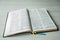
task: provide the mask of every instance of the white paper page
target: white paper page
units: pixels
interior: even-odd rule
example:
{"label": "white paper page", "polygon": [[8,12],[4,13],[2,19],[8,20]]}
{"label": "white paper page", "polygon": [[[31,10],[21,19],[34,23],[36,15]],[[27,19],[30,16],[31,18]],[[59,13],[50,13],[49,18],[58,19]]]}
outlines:
{"label": "white paper page", "polygon": [[37,31],[48,30],[46,31],[53,29],[57,29],[56,25],[55,25],[47,12],[46,9],[42,8],[38,9],[30,9],[29,11],[31,20],[32,26],[33,31]]}
{"label": "white paper page", "polygon": [[27,10],[25,9],[22,9],[18,10],[10,12],[9,13],[6,25],[5,33],[4,36],[12,35],[18,33],[29,31],[31,31],[29,22]]}

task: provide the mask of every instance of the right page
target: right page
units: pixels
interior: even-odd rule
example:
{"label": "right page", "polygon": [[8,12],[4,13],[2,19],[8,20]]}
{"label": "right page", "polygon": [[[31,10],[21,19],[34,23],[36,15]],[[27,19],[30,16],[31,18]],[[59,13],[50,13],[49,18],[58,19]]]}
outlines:
{"label": "right page", "polygon": [[57,28],[53,21],[49,15],[46,9],[45,8],[41,8],[39,9],[29,9],[30,18],[31,20],[32,28],[34,32],[36,31],[40,32],[39,31],[43,32],[41,31],[48,31],[53,30],[57,30]]}

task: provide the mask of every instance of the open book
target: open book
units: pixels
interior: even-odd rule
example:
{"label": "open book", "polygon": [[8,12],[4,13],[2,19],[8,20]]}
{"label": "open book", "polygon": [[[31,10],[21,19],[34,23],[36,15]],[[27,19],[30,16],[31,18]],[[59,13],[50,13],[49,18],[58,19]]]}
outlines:
{"label": "open book", "polygon": [[57,30],[57,27],[56,26],[49,15],[46,9],[45,8],[35,9],[28,9],[24,8],[24,9],[17,10],[10,12],[9,13],[7,19],[5,28],[4,33],[3,37],[4,36],[6,36],[13,35],[18,33],[29,32],[33,32],[31,31],[36,32],[42,32],[46,31]]}

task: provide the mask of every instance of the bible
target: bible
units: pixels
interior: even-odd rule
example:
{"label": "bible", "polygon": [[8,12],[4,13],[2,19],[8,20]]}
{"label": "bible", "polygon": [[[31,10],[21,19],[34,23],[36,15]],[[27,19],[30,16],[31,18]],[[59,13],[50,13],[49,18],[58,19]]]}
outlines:
{"label": "bible", "polygon": [[20,33],[29,32],[42,32],[46,31],[57,30],[57,28],[54,22],[53,21],[45,8],[41,8],[37,9],[38,8],[33,9],[29,9],[25,8],[23,9],[17,10],[9,12],[6,20],[4,33],[3,36],[8,36]]}

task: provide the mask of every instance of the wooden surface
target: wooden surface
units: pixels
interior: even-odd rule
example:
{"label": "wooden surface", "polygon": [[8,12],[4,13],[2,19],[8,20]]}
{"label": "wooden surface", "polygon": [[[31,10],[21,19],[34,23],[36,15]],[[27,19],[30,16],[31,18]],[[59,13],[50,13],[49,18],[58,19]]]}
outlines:
{"label": "wooden surface", "polygon": [[[0,40],[40,40],[40,37],[36,37],[36,38],[32,35],[28,33],[24,34],[16,35],[17,36],[8,37],[4,38],[2,37],[5,25],[6,17],[7,17],[7,13],[10,11],[17,10],[23,8],[46,8],[48,10],[52,17],[55,22],[58,26],[60,28],[60,0],[0,0]],[[59,31],[51,32],[47,32],[46,35],[47,33],[46,38],[45,40],[47,39],[48,40],[60,40],[60,30],[59,28]],[[38,33],[37,35],[39,35]]]}

